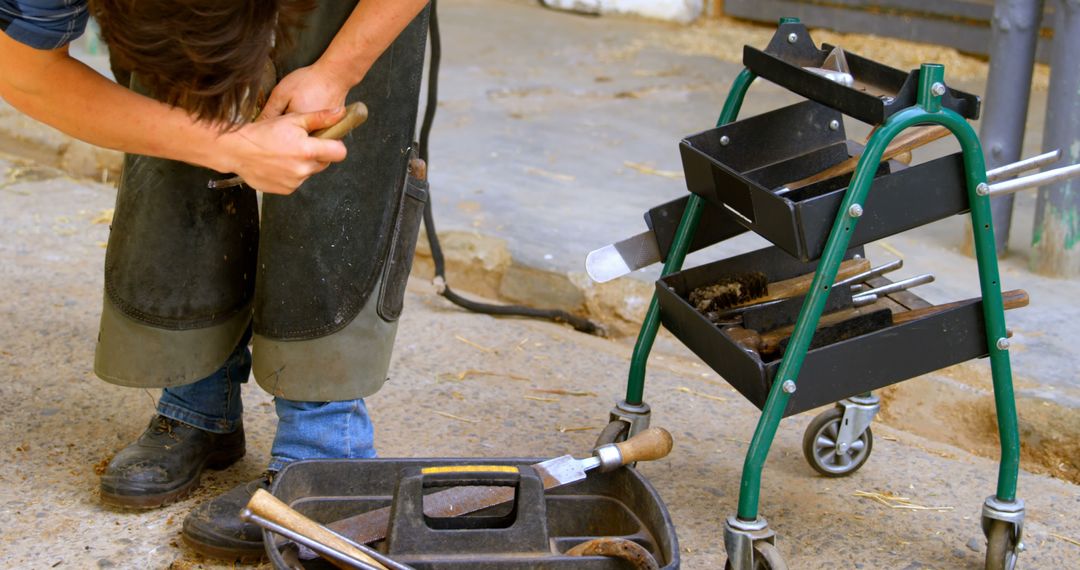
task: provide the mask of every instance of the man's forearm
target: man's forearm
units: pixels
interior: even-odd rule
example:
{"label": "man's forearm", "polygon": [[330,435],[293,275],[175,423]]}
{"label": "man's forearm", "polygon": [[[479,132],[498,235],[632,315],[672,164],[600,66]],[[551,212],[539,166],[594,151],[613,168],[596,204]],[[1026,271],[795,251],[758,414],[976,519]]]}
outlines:
{"label": "man's forearm", "polygon": [[3,93],[4,98],[23,112],[72,136],[95,145],[131,153],[178,160],[224,172],[233,170],[232,165],[226,163],[224,153],[214,152],[220,134],[218,129],[206,123],[197,123],[185,112],[118,86],[75,60],[57,67],[72,67],[58,70],[63,80],[51,84],[57,86],[40,93],[33,93],[10,90]]}
{"label": "man's forearm", "polygon": [[357,85],[377,59],[426,5],[429,0],[365,0],[359,3],[316,64],[349,85]]}
{"label": "man's forearm", "polygon": [[19,110],[72,136],[99,146],[134,153],[179,160],[227,172],[233,169],[221,147],[219,130],[212,125],[196,122],[185,112],[122,88],[61,51],[47,52],[26,48],[0,33],[0,50],[7,54],[0,56],[0,95]]}

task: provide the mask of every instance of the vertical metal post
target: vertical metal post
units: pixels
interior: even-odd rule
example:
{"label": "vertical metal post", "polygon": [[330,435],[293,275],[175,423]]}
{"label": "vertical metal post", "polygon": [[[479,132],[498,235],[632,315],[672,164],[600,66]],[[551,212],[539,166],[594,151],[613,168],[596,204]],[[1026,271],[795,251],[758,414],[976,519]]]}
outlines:
{"label": "vertical metal post", "polygon": [[[1059,166],[1080,162],[1080,56],[1080,0],[1055,0],[1054,5],[1054,37],[1050,53],[1051,70],[1043,145],[1045,149],[1060,148],[1063,154]],[[1032,243],[1031,269],[1036,273],[1060,277],[1080,277],[1080,181],[1073,179],[1042,187],[1039,191],[1036,206]]]}
{"label": "vertical metal post", "polygon": [[[989,71],[980,134],[984,149],[987,168],[994,168],[1020,159],[1027,115],[1036,47],[1044,4],[1043,0],[996,0],[993,14]],[[994,221],[996,251],[999,256],[1005,255],[1010,232],[1014,197],[1010,194],[991,199],[991,210]]]}

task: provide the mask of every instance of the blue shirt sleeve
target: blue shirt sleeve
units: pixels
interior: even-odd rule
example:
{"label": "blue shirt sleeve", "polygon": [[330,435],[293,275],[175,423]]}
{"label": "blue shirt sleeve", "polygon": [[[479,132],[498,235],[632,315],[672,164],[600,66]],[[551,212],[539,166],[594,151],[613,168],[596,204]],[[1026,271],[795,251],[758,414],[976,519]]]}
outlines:
{"label": "blue shirt sleeve", "polygon": [[13,39],[30,47],[38,49],[54,49],[64,46],[82,34],[88,21],[87,0],[0,0],[0,29]]}

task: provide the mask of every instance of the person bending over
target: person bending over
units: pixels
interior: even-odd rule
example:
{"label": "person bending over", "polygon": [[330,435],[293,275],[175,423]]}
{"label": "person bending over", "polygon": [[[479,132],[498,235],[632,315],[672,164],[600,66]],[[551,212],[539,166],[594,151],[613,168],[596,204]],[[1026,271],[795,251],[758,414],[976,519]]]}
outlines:
{"label": "person bending over", "polygon": [[[274,397],[278,421],[267,475],[198,506],[184,521],[184,541],[206,555],[250,560],[262,556],[261,532],[237,517],[250,494],[289,462],[303,459],[374,457],[373,431],[363,399],[380,389],[386,377],[414,241],[417,229],[417,198],[406,193],[408,163],[417,110],[426,35],[425,0],[308,1],[277,0],[0,0],[0,96],[24,113],[89,143],[126,152],[105,261],[103,305],[94,372],[110,384],[163,390],[146,432],[112,458],[100,482],[102,502],[119,507],[152,508],[178,501],[197,487],[202,469],[227,467],[245,455],[240,387],[251,376]],[[90,13],[98,21],[119,86],[71,57],[66,45],[83,31]],[[370,108],[370,120],[343,141],[318,140],[308,134],[342,119],[344,104],[361,100]],[[243,176],[246,186],[210,190],[207,182],[233,174]],[[255,191],[263,192],[261,215]]]}

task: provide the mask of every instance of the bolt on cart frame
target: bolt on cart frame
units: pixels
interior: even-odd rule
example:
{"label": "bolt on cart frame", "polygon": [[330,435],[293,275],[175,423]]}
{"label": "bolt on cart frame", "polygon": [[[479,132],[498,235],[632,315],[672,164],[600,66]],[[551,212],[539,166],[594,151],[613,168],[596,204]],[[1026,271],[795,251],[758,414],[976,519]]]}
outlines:
{"label": "bolt on cart frame", "polygon": [[[961,115],[941,104],[946,91],[943,66],[937,64],[923,64],[919,72],[915,104],[887,117],[869,139],[840,206],[786,351],[777,369],[744,462],[737,514],[727,519],[723,535],[730,569],[785,568],[775,544],[775,535],[758,511],[762,470],[781,418],[797,385],[800,372],[839,267],[844,258],[885,148],[901,131],[917,124],[936,124],[947,128],[960,145],[978,266],[986,341],[989,350],[1001,448],[997,490],[983,505],[982,527],[988,538],[987,569],[1011,569],[1020,550],[1024,511],[1023,501],[1016,498],[1020,446],[1000,282],[982,148],[976,133]],[[618,438],[620,430],[634,434],[648,426],[650,411],[643,398],[646,363],[662,320],[659,299],[654,294],[635,345],[629,373],[626,398],[612,409],[611,422],[601,438]],[[665,277],[681,269],[705,207],[705,198],[691,193],[661,272]],[[736,77],[717,122],[717,127],[735,121],[747,90],[757,76],[747,68]],[[789,31],[792,25],[806,33],[796,18],[781,19],[778,35]]]}

